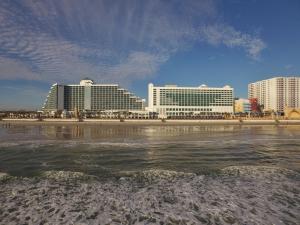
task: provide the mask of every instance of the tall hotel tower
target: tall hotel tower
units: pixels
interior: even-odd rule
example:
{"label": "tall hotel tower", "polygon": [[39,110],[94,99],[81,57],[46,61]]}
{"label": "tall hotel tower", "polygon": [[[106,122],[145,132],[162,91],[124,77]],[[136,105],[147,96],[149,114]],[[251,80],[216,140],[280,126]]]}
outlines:
{"label": "tall hotel tower", "polygon": [[157,112],[161,116],[176,116],[192,114],[202,114],[206,115],[232,113],[234,112],[233,102],[233,90],[230,86],[226,86],[219,88],[207,87],[206,85],[202,85],[198,87],[179,87],[175,85],[168,85],[160,87],[156,87],[151,82],[148,86],[148,110],[153,112]]}
{"label": "tall hotel tower", "polygon": [[255,82],[248,85],[248,95],[249,99],[253,98],[257,98],[259,104],[263,106],[264,111],[269,111],[273,110],[277,112],[283,112],[285,108],[300,108],[300,77],[276,77],[269,79]]}
{"label": "tall hotel tower", "polygon": [[95,112],[104,111],[140,111],[144,110],[144,101],[140,98],[135,96],[131,93],[115,84],[94,84],[93,80],[86,78],[81,80],[79,85],[64,85],[54,84],[51,88],[43,106],[42,110],[46,112],[56,111],[60,110],[73,111],[77,110],[80,111],[91,111]]}

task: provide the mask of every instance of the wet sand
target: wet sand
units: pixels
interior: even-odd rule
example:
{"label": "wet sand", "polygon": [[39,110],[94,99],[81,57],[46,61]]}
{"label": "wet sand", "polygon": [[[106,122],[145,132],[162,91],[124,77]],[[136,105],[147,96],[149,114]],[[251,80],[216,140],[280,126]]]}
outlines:
{"label": "wet sand", "polygon": [[12,177],[4,174],[0,175],[0,224],[7,224],[265,224],[297,224],[300,220],[300,174],[290,170],[274,167],[254,166],[227,167],[218,173],[207,175],[197,175],[193,173],[186,173],[162,170],[148,170],[141,172],[125,173],[121,176],[103,180],[82,173],[50,171],[46,172],[40,177],[24,178]]}

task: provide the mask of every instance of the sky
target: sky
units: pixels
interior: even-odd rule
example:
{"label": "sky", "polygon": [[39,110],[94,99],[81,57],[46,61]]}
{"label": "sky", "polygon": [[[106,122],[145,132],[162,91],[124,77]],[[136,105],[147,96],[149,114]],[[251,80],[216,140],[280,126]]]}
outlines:
{"label": "sky", "polygon": [[247,85],[252,82],[276,76],[300,76],[300,0],[99,0],[42,0],[0,0],[0,109],[40,109],[52,83],[69,84],[78,84],[81,78],[90,77],[97,83],[116,83],[143,98],[147,98],[147,84],[151,82],[155,85],[176,84],[182,86],[198,86],[202,84],[215,87],[233,86],[237,97],[247,97]]}

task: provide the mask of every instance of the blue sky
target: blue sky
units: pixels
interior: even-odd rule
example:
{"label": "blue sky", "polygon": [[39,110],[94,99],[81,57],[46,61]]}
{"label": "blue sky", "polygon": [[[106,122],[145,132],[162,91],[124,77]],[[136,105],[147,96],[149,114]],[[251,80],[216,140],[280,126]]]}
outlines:
{"label": "blue sky", "polygon": [[145,99],[147,95],[147,85],[150,81],[157,85],[172,84],[197,86],[204,83],[210,86],[222,86],[228,84],[234,87],[236,96],[247,97],[247,83],[275,76],[300,76],[300,0],[168,0],[153,0],[149,1],[137,0],[92,0],[88,1],[72,0],[35,1],[31,0],[16,1],[12,0],[0,0],[0,109],[39,109],[52,83],[79,83],[80,79],[87,76],[92,78],[98,83],[117,83]]}

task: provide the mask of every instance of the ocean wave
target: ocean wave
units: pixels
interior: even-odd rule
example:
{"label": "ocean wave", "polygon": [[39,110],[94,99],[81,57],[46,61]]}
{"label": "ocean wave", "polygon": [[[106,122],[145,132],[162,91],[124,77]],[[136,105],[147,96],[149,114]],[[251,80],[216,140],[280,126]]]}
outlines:
{"label": "ocean wave", "polygon": [[[0,197],[1,201],[0,210],[0,220],[3,224],[16,223],[24,223],[37,224],[41,223],[58,224],[68,223],[73,224],[297,224],[300,220],[299,214],[300,206],[300,180],[290,175],[296,172],[276,167],[244,166],[226,167],[216,175],[199,175],[188,173],[157,169],[123,173],[124,177],[105,180],[94,179],[86,180],[87,175],[81,172],[59,171],[49,171],[44,173],[40,179],[32,178],[26,178],[13,179],[9,182],[0,182]],[[272,178],[277,173],[281,174],[276,180]]]}
{"label": "ocean wave", "polygon": [[4,173],[0,172],[0,181],[4,181],[8,179],[10,176],[6,173]]}
{"label": "ocean wave", "polygon": [[[110,173],[113,179],[117,178],[122,180],[127,179],[139,181],[144,181],[150,183],[162,180],[169,181],[176,179],[193,179],[198,178],[202,179],[204,176],[211,177],[227,177],[229,176],[239,178],[237,177],[254,178],[258,179],[261,178],[273,178],[271,179],[289,177],[293,176],[295,178],[300,177],[300,173],[293,170],[280,167],[272,166],[230,166],[219,170],[215,170],[210,173],[208,172],[204,174],[198,174],[191,172],[185,172],[172,170],[160,169],[149,169],[138,171],[119,171]],[[80,180],[101,177],[100,173],[97,177],[97,174],[90,175],[82,172],[72,171],[58,170],[52,170],[48,171],[45,171],[34,177],[39,177],[42,179],[67,180],[74,180],[78,179]],[[8,174],[0,172],[0,178],[7,176],[14,177]],[[104,167],[100,167],[104,170],[109,174],[109,169]]]}
{"label": "ocean wave", "polygon": [[83,142],[77,141],[67,141],[47,140],[36,140],[20,141],[16,140],[12,142],[4,142],[0,143],[0,149],[3,148],[3,149],[13,147],[11,148],[17,147],[21,147],[25,149],[38,149],[43,150],[44,147],[52,147],[53,149],[60,148],[70,148],[75,147],[81,144],[85,144]]}
{"label": "ocean wave", "polygon": [[127,171],[120,172],[120,175],[127,176],[138,179],[142,179],[151,181],[160,180],[166,180],[192,178],[200,177],[201,178],[204,176],[213,177],[217,175],[221,177],[223,176],[246,177],[253,177],[257,178],[272,177],[272,178],[279,177],[279,178],[284,177],[288,177],[292,175],[295,176],[300,176],[299,172],[292,170],[280,167],[274,166],[230,166],[219,170],[213,171],[204,175],[199,175],[195,173],[187,172],[183,172],[171,170],[157,169],[152,169],[140,171]]}
{"label": "ocean wave", "polygon": [[5,142],[5,141],[0,143],[0,148],[10,147],[21,146],[27,147],[30,148],[38,148],[42,146],[51,145],[53,145],[57,143],[56,141],[48,140],[29,140],[25,141],[13,140],[14,141],[9,141]]}
{"label": "ocean wave", "polygon": [[239,176],[248,177],[265,178],[269,177],[268,178],[272,177],[273,179],[277,178],[281,178],[285,176],[292,176],[290,175],[298,176],[300,175],[298,172],[288,169],[279,167],[271,166],[231,166],[225,168],[221,170],[224,175]]}
{"label": "ocean wave", "polygon": [[135,181],[140,183],[149,184],[157,182],[162,180],[169,181],[176,179],[179,179],[192,178],[197,175],[195,173],[181,172],[174,171],[170,170],[154,169],[148,169],[150,170],[137,171],[139,172],[133,171],[124,171],[119,173],[118,175],[121,176],[121,180],[125,178],[130,178]]}
{"label": "ocean wave", "polygon": [[[137,148],[144,148],[145,146],[144,141],[128,140],[123,142],[117,141],[106,142],[108,141],[98,141],[92,140],[88,142],[83,140],[52,140],[46,139],[44,140],[16,140],[4,141],[0,142],[0,149],[3,148],[21,146],[24,148],[29,148],[34,149],[42,147],[52,146],[54,147],[71,148],[76,146],[83,145],[87,147],[87,149],[92,149],[100,147],[115,147],[136,149]],[[225,140],[179,140],[181,141],[175,140],[162,141],[154,140],[147,140],[147,146],[157,146],[168,145],[166,146],[175,145],[187,145],[191,146],[216,145],[216,144],[220,145],[251,144],[255,141],[260,143],[265,143],[266,140],[271,141],[281,141],[286,142],[288,141],[299,142],[299,139],[281,139],[278,138],[274,139],[251,139],[251,142],[247,140],[238,140],[240,139],[232,140],[234,139],[229,140],[223,139]]]}
{"label": "ocean wave", "polygon": [[80,172],[66,171],[46,171],[41,174],[41,176],[42,178],[55,180],[58,181],[71,181],[82,180],[86,180],[94,178],[94,176],[88,175],[84,173]]}

